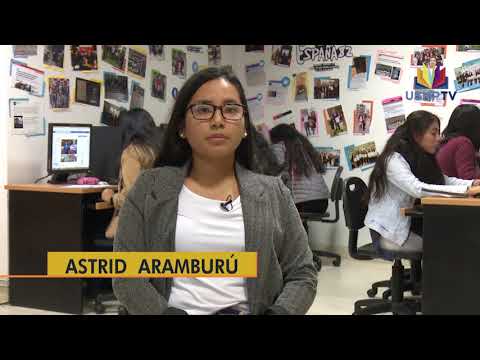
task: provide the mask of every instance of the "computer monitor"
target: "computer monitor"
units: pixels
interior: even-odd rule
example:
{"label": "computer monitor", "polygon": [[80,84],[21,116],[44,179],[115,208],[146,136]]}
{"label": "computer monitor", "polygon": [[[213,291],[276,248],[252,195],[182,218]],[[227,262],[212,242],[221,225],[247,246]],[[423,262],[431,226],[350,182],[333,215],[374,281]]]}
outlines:
{"label": "computer monitor", "polygon": [[51,123],[48,128],[48,160],[47,167],[48,173],[53,175],[49,183],[61,183],[66,182],[69,175],[75,173],[86,173],[90,170],[91,147],[91,133],[92,125],[88,124],[69,124]]}
{"label": "computer monitor", "polygon": [[101,180],[106,181],[111,184],[116,184],[118,180],[120,164],[120,160],[122,151],[121,127],[101,126],[92,126],[92,133],[91,141],[92,145],[92,151],[90,167],[90,173]]}

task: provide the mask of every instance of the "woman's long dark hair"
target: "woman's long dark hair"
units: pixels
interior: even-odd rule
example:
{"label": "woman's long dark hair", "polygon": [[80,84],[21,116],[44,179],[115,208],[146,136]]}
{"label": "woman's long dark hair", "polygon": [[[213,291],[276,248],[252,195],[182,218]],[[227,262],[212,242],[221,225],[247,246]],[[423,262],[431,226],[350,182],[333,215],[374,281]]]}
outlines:
{"label": "woman's long dark hair", "polygon": [[286,149],[285,160],[285,164],[288,168],[289,174],[293,171],[295,175],[310,177],[313,171],[321,173],[325,173],[325,168],[321,161],[318,153],[308,139],[292,126],[285,124],[279,124],[271,129],[270,134],[272,143],[284,142]]}
{"label": "woman's long dark hair", "polygon": [[200,87],[204,84],[210,81],[222,78],[226,80],[236,88],[239,94],[241,102],[245,109],[244,118],[247,137],[243,138],[236,150],[235,155],[236,161],[249,170],[253,170],[254,166],[254,161],[253,156],[254,148],[252,130],[246,97],[242,86],[239,80],[229,67],[211,67],[198,72],[191,76],[185,83],[179,92],[172,110],[165,135],[162,148],[154,166],[183,166],[186,162],[192,158],[192,149],[186,139],[180,138],[179,132],[183,130],[185,126],[186,110],[191,99]]}
{"label": "woman's long dark hair", "polygon": [[386,172],[387,164],[391,156],[395,152],[400,153],[408,163],[414,175],[423,182],[431,184],[446,184],[443,175],[434,155],[425,152],[416,141],[414,137],[422,137],[433,123],[437,122],[440,128],[440,119],[435,115],[426,111],[421,110],[412,112],[407,118],[405,123],[397,128],[393,135],[389,139],[377,160],[373,170],[370,176],[367,196],[366,201],[372,198],[377,200],[383,197],[387,189],[387,179]]}
{"label": "woman's long dark hair", "polygon": [[465,136],[471,140],[476,150],[478,151],[480,147],[480,110],[477,106],[469,104],[462,104],[455,108],[450,117],[449,122],[442,134],[444,138],[442,143],[446,143],[451,139],[460,136]]}
{"label": "woman's long dark hair", "polygon": [[268,142],[261,133],[254,128],[253,129],[252,133],[254,137],[255,148],[254,155],[254,171],[262,174],[274,176],[278,176],[281,172],[283,168],[278,162]]}
{"label": "woman's long dark hair", "polygon": [[142,146],[147,145],[157,150],[158,146],[155,142],[156,130],[156,126],[153,118],[146,110],[140,109],[133,109],[128,111],[122,111],[119,116],[119,125],[121,129],[122,143],[122,150],[132,144]]}

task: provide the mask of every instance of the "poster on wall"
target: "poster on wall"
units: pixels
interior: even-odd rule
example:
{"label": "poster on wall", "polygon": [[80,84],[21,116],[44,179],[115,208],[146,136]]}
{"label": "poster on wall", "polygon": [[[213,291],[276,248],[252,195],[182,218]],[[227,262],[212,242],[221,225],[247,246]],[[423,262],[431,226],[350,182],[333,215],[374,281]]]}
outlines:
{"label": "poster on wall", "polygon": [[11,84],[12,87],[20,90],[25,91],[30,94],[36,96],[43,97],[45,88],[44,76],[44,72],[40,70],[30,67],[25,64],[12,59],[10,66],[10,75],[12,83]]}
{"label": "poster on wall", "polygon": [[94,71],[98,70],[98,66],[97,45],[70,45],[71,62],[73,71]]}
{"label": "poster on wall", "polygon": [[129,48],[128,57],[128,65],[127,70],[129,74],[142,78],[145,78],[146,68],[146,64],[147,54],[141,49],[133,48]]}
{"label": "poster on wall", "polygon": [[288,92],[288,85],[286,86],[279,80],[269,80],[268,83],[266,103],[270,105],[285,105],[287,100]]}
{"label": "poster on wall", "polygon": [[70,107],[70,81],[68,78],[56,76],[56,77],[48,77],[49,100],[50,108],[57,111],[64,110],[68,110]]}
{"label": "poster on wall", "polygon": [[459,52],[479,52],[480,50],[480,45],[457,45],[456,47],[456,51]]}
{"label": "poster on wall", "polygon": [[221,45],[208,45],[208,65],[211,66],[217,66],[221,64]]}
{"label": "poster on wall", "polygon": [[43,101],[39,99],[17,98],[9,99],[10,134],[15,135],[24,135],[28,136],[45,135],[45,127],[44,108]]}
{"label": "poster on wall", "polygon": [[363,171],[364,170],[374,167],[376,161],[379,155],[376,149],[375,142],[371,141],[364,144],[356,146],[354,145],[345,146],[344,149],[346,159],[350,171],[359,168]]}
{"label": "poster on wall", "polygon": [[340,80],[338,79],[327,77],[315,77],[314,80],[314,99],[329,100],[339,100],[340,96]]}
{"label": "poster on wall", "polygon": [[293,74],[293,97],[295,102],[306,102],[311,97],[310,92],[311,85],[310,82],[310,76],[308,72],[300,72],[302,73]]}
{"label": "poster on wall", "polygon": [[176,76],[182,79],[186,79],[186,54],[184,51],[177,49],[172,49],[172,75]]}
{"label": "poster on wall", "polygon": [[101,82],[97,80],[76,78],[75,87],[75,102],[78,103],[100,107],[100,100]]}
{"label": "poster on wall", "polygon": [[386,127],[388,133],[392,133],[401,125],[405,122],[405,112],[403,104],[403,100],[401,96],[389,98],[383,100],[382,102],[385,118]]}
{"label": "poster on wall", "polygon": [[111,72],[104,72],[105,94],[105,99],[112,99],[121,102],[128,103],[128,76],[118,75]]}
{"label": "poster on wall", "polygon": [[166,75],[161,74],[158,70],[152,69],[151,76],[151,97],[159,99],[165,101],[166,87],[167,83],[167,79]]}
{"label": "poster on wall", "polygon": [[463,92],[472,90],[480,88],[480,58],[463,63],[460,67],[454,69],[455,73],[456,80],[454,80],[454,84],[456,92]]}
{"label": "poster on wall", "polygon": [[415,48],[410,60],[410,66],[415,67],[426,65],[435,68],[437,65],[442,66],[444,65],[444,61],[446,57],[447,51],[447,45],[424,45],[419,48]]}
{"label": "poster on wall", "polygon": [[120,45],[102,45],[102,61],[103,61],[111,65],[115,69],[120,71],[125,72],[126,62],[126,57],[127,47]]}
{"label": "poster on wall", "polygon": [[246,76],[246,81],[248,86],[261,86],[265,85],[266,80],[265,67],[264,61],[259,61],[261,62],[250,64],[245,66]]}
{"label": "poster on wall", "polygon": [[370,133],[370,127],[373,116],[373,101],[369,100],[363,100],[360,104],[356,104],[355,109],[353,113],[353,131],[354,135],[364,135]]}
{"label": "poster on wall", "polygon": [[143,109],[144,107],[144,98],[145,92],[143,87],[141,87],[141,84],[135,81],[132,81],[131,86],[131,92],[130,109]]}
{"label": "poster on wall", "polygon": [[340,149],[339,149],[332,147],[315,147],[315,148],[319,155],[320,160],[324,166],[326,170],[336,170],[340,165]]}
{"label": "poster on wall", "polygon": [[245,45],[245,52],[254,52],[263,53],[265,45]]}
{"label": "poster on wall", "polygon": [[324,118],[326,131],[329,136],[333,137],[348,133],[347,132],[347,125],[343,110],[341,105],[336,105],[338,106],[331,107],[324,110]]}
{"label": "poster on wall", "polygon": [[13,57],[16,58],[26,58],[30,56],[36,56],[38,53],[38,45],[13,45]]}
{"label": "poster on wall", "polygon": [[308,137],[319,136],[318,116],[316,111],[312,108],[308,109],[300,109],[300,115],[298,120],[298,124],[297,128],[299,132]]}
{"label": "poster on wall", "polygon": [[102,123],[109,126],[118,126],[119,124],[119,117],[121,112],[127,110],[126,108],[117,106],[109,102],[105,101],[104,100],[104,105],[103,110],[101,116],[101,123]]}
{"label": "poster on wall", "polygon": [[371,56],[367,55],[361,55],[353,58],[353,65],[349,65],[348,69],[347,84],[347,88],[351,90],[357,90],[366,88],[370,73]]}
{"label": "poster on wall", "polygon": [[293,51],[293,46],[291,45],[272,45],[272,51],[271,62],[275,65],[285,67],[290,67]]}
{"label": "poster on wall", "polygon": [[385,80],[391,81],[395,83],[399,83],[401,79],[402,75],[402,64],[404,57],[399,53],[395,51],[382,50],[378,50],[376,59],[375,74]]}
{"label": "poster on wall", "polygon": [[149,49],[149,53],[152,59],[159,61],[161,61],[165,60],[165,45],[148,45]]}
{"label": "poster on wall", "polygon": [[64,70],[64,63],[65,45],[44,45],[44,51],[43,62],[46,67],[51,67],[55,70]]}
{"label": "poster on wall", "polygon": [[480,106],[480,99],[461,99],[460,102],[460,104],[470,104],[478,106]]}
{"label": "poster on wall", "polygon": [[250,118],[253,123],[257,123],[261,122],[264,118],[264,113],[263,98],[262,94],[258,93],[256,97],[247,98],[247,102]]}

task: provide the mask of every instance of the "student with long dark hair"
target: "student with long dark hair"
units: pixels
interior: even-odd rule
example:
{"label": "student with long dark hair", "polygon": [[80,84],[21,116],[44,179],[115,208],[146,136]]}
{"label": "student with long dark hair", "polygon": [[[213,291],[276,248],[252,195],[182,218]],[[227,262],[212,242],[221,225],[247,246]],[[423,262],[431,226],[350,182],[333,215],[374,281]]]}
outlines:
{"label": "student with long dark hair", "polygon": [[442,143],[440,148],[436,155],[437,160],[444,174],[450,176],[468,180],[473,179],[480,178],[480,170],[477,165],[476,156],[480,148],[480,110],[477,106],[469,104],[463,104],[456,107],[451,115],[447,126],[442,133],[443,137]]}
{"label": "student with long dark hair", "polygon": [[203,69],[189,78],[179,92],[172,110],[161,151],[156,163],[157,168],[143,172],[130,192],[121,211],[118,231],[114,243],[114,251],[165,251],[210,252],[255,251],[258,257],[258,276],[254,278],[187,277],[165,278],[117,278],[113,280],[113,288],[116,296],[131,314],[306,314],[316,294],[317,276],[305,230],[288,190],[279,178],[255,173],[253,132],[244,91],[239,80],[227,67]]}
{"label": "student with long dark hair", "polygon": [[155,124],[153,118],[146,110],[140,109],[134,109],[129,111],[122,111],[119,116],[122,138],[122,152],[120,162],[120,171],[119,176],[118,191],[115,192],[111,189],[105,189],[102,193],[102,199],[108,203],[112,203],[115,209],[113,218],[105,233],[107,238],[113,238],[117,230],[118,224],[118,214],[125,201],[127,195],[142,171],[153,167],[154,162],[158,152],[158,145],[155,141]]}
{"label": "student with long dark hair", "polygon": [[435,191],[474,195],[480,192],[479,180],[463,180],[446,176],[442,172],[435,158],[435,153],[440,143],[440,119],[435,115],[426,111],[414,111],[407,118],[405,123],[396,129],[395,133],[388,140],[383,151],[378,158],[369,180],[369,201],[368,210],[365,220],[365,224],[370,230],[372,238],[383,250],[410,251],[422,251],[423,247],[422,230],[422,223],[416,221],[412,223],[411,218],[400,214],[400,208],[411,208],[417,199],[430,195],[443,195]]}
{"label": "student with long dark hair", "polygon": [[329,191],[322,174],[326,171],[318,153],[308,139],[292,126],[285,124],[279,124],[271,129],[270,135],[272,144],[272,149],[280,164],[283,164],[284,170],[283,178],[288,179],[295,204],[299,211],[314,212],[324,213],[328,206]]}

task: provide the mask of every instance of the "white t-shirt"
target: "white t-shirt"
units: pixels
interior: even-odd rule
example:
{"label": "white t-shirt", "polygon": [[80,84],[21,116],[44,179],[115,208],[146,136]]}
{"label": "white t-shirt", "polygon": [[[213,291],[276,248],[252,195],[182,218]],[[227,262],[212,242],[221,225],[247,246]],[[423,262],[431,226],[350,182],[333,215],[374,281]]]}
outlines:
{"label": "white t-shirt", "polygon": [[[245,251],[245,239],[244,224],[240,196],[233,201],[233,208],[229,212],[222,209],[220,205],[222,201],[209,199],[194,193],[184,185],[179,195],[175,242],[175,250],[179,252],[240,252]],[[205,315],[214,313],[224,308],[234,306],[243,311],[248,311],[248,305],[245,279],[236,277],[228,278],[215,278],[200,277],[196,278],[174,278],[168,305],[181,309],[192,315]]]}

